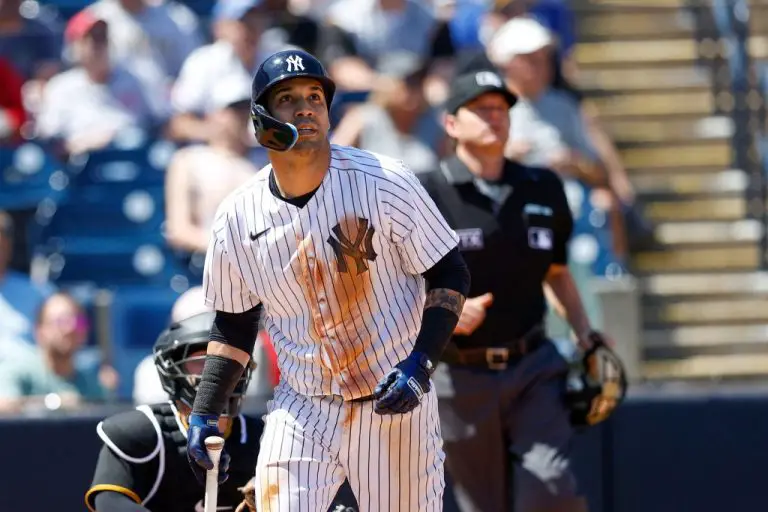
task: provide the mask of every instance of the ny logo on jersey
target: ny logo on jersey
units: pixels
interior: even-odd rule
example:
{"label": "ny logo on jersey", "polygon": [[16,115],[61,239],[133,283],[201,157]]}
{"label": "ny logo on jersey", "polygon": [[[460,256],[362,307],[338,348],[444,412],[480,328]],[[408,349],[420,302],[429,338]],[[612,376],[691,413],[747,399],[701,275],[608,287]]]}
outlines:
{"label": "ny logo on jersey", "polygon": [[302,57],[297,55],[291,55],[286,59],[287,65],[287,72],[295,72],[300,70],[303,71],[305,70]]}
{"label": "ny logo on jersey", "polygon": [[327,240],[333,249],[336,256],[338,271],[342,273],[350,273],[346,262],[345,255],[351,258],[355,261],[356,267],[356,275],[366,272],[368,268],[366,261],[374,261],[377,255],[373,248],[372,239],[375,231],[373,227],[369,227],[369,221],[364,218],[357,218],[357,229],[355,240],[351,241],[342,231],[341,222],[331,229],[337,238],[330,236]]}

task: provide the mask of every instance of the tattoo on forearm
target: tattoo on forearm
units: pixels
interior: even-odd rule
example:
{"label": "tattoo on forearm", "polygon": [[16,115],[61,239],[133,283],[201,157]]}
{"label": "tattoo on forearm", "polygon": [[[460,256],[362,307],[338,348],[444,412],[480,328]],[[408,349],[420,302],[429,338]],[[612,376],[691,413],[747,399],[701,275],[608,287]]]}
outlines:
{"label": "tattoo on forearm", "polygon": [[448,310],[460,317],[465,300],[465,297],[455,290],[444,288],[438,288],[429,291],[426,298],[424,309],[427,309],[433,307],[440,307]]}

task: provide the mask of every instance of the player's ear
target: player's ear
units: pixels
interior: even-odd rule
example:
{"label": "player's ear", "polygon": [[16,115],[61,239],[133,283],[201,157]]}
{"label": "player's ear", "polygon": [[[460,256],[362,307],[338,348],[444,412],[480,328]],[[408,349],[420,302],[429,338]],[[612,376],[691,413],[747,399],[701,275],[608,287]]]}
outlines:
{"label": "player's ear", "polygon": [[456,116],[452,114],[445,112],[442,117],[443,125],[445,130],[449,137],[453,139],[457,138]]}

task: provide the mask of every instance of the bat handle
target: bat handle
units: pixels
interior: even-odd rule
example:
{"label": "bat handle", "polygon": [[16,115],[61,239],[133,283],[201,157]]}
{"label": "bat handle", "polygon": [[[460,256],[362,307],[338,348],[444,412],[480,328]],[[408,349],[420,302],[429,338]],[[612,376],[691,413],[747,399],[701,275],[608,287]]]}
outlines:
{"label": "bat handle", "polygon": [[213,464],[213,469],[206,471],[206,479],[204,505],[204,512],[215,512],[217,508],[218,480],[219,464],[221,454],[224,444],[224,439],[218,436],[211,436],[205,439],[205,444],[208,455]]}

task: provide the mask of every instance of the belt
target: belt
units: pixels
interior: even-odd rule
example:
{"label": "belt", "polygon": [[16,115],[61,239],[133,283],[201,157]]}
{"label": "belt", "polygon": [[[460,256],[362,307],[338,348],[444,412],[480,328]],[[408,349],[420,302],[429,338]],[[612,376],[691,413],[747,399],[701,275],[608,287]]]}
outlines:
{"label": "belt", "polygon": [[513,341],[498,346],[490,347],[466,348],[456,348],[450,351],[444,359],[447,363],[455,365],[476,366],[498,371],[507,369],[509,364],[538,349],[546,341],[545,332],[542,326],[538,325],[521,337]]}

